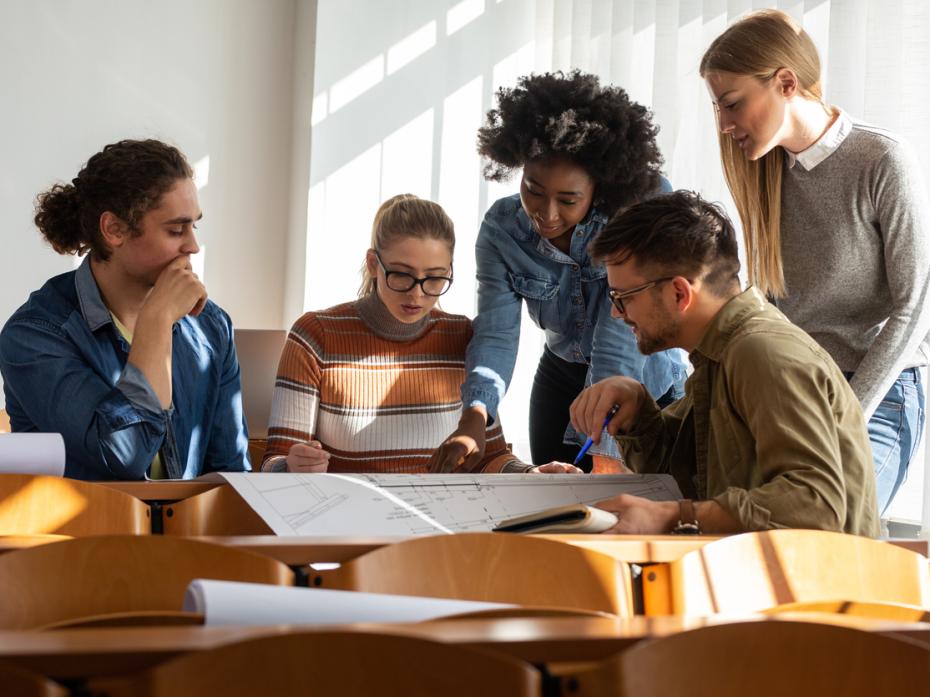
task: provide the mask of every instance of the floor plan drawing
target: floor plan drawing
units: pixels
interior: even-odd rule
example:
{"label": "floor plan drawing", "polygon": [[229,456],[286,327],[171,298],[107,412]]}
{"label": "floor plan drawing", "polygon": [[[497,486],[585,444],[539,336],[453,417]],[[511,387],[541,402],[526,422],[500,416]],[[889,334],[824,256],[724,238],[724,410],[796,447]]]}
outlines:
{"label": "floor plan drawing", "polygon": [[655,500],[676,500],[682,496],[670,475],[576,475],[360,474],[224,473],[221,477],[230,484],[278,535],[418,535],[491,530],[499,521],[553,507],[576,503],[590,504],[621,493],[627,493]]}

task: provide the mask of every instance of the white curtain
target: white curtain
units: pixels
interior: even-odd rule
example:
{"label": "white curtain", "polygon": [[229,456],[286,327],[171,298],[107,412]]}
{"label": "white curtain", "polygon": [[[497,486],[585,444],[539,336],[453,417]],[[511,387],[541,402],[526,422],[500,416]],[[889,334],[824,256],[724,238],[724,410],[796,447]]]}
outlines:
{"label": "white curtain", "polygon": [[[484,183],[474,148],[474,135],[498,87],[513,85],[519,74],[577,67],[625,88],[635,100],[653,109],[667,176],[676,188],[689,188],[723,204],[737,218],[721,173],[711,102],[696,69],[704,49],[730,23],[751,10],[778,6],[801,22],[819,47],[824,68],[826,98],[855,116],[890,129],[910,139],[930,176],[930,4],[920,0],[819,0],[772,3],[732,0],[393,0],[320,0],[318,13],[305,302],[306,309],[324,307],[350,298],[358,284],[342,265],[361,263],[372,216],[380,200],[404,190],[439,201],[451,214],[457,228],[456,284],[443,303],[447,310],[474,315],[474,266],[472,247],[481,217],[491,201],[515,191],[517,186]],[[519,454],[528,459],[527,414],[529,389],[542,344],[540,332],[524,317],[516,376],[500,410],[504,429]],[[930,496],[923,492],[925,458],[921,454],[891,515],[923,522],[930,529]],[[345,261],[333,266],[331,256],[317,253],[335,240],[346,248]]]}

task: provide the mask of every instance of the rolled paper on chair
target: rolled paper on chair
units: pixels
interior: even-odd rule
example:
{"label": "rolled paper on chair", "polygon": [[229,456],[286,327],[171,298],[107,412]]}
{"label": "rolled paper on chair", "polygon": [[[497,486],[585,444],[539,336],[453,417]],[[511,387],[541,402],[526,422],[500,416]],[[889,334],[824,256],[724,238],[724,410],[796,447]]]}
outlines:
{"label": "rolled paper on chair", "polygon": [[65,446],[62,436],[57,433],[0,433],[0,474],[22,474],[63,476],[65,468]]}
{"label": "rolled paper on chair", "polygon": [[188,586],[183,603],[183,611],[203,614],[205,625],[340,624],[359,622],[389,623],[402,622],[417,622],[478,611],[514,608],[512,604],[395,595],[324,589],[292,587],[203,579],[196,579]]}

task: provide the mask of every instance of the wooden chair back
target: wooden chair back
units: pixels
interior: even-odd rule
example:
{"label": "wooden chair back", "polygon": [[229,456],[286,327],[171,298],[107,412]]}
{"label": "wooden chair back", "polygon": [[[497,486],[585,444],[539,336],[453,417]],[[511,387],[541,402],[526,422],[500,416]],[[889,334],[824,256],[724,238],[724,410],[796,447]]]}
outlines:
{"label": "wooden chair back", "polygon": [[79,538],[25,549],[0,556],[0,585],[7,600],[0,604],[0,629],[28,629],[60,624],[67,620],[117,613],[131,613],[143,611],[180,611],[187,586],[195,577],[283,585],[293,584],[293,572],[284,564],[258,554],[207,543],[161,536],[106,536]]}
{"label": "wooden chair back", "polygon": [[163,515],[163,531],[165,535],[190,536],[226,536],[273,535],[273,531],[236,491],[230,485],[223,485],[164,507]]}
{"label": "wooden chair back", "polygon": [[47,476],[16,474],[0,474],[0,535],[23,535],[54,534],[74,536],[125,534],[147,534],[151,532],[150,510],[146,504],[135,497],[91,482]]}
{"label": "wooden chair back", "polygon": [[562,693],[580,697],[758,697],[822,697],[827,694],[848,697],[919,694],[930,680],[930,648],[918,641],[849,627],[826,624],[774,620],[743,622],[705,627],[639,643],[593,669],[561,678],[574,689]]}
{"label": "wooden chair back", "polygon": [[697,550],[687,553],[669,566],[669,581],[672,613],[696,616],[724,613],[746,614],[789,603],[840,600],[850,601],[903,603],[930,608],[930,568],[926,557],[895,545],[863,537],[823,531],[803,530],[775,530],[734,536],[714,541]]}
{"label": "wooden chair back", "polygon": [[32,672],[11,664],[4,662],[0,664],[0,687],[2,687],[2,694],[18,697],[67,697],[69,690],[39,674]]}
{"label": "wooden chair back", "polygon": [[562,542],[534,537],[497,533],[465,533],[415,538],[374,550],[344,564],[334,571],[318,573],[311,578],[311,585],[369,592],[510,603],[543,607],[574,608],[601,611],[623,616],[633,615],[629,566],[609,556]]}
{"label": "wooden chair back", "polygon": [[839,614],[857,617],[863,617],[901,622],[917,622],[930,623],[930,611],[922,607],[902,603],[882,602],[871,602],[839,600],[835,601],[816,601],[788,603],[764,610],[762,614],[773,615],[782,615],[786,613],[820,613]]}
{"label": "wooden chair back", "polygon": [[376,695],[383,697],[462,697],[486,694],[538,697],[541,693],[541,676],[534,668],[516,659],[488,652],[457,647],[416,638],[367,633],[321,632],[271,636],[228,645],[212,650],[184,655],[128,679],[100,679],[91,682],[92,692],[113,697],[181,697],[207,695],[237,696],[303,694],[357,697]]}
{"label": "wooden chair back", "polygon": [[0,433],[7,433],[11,432],[11,425],[8,413],[5,409],[0,409]]}

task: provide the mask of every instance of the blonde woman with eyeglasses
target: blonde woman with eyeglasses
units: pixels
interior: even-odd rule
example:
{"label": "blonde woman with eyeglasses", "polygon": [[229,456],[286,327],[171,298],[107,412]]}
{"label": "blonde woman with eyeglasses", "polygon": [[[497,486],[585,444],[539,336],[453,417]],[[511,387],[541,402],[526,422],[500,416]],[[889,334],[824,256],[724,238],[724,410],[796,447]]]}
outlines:
{"label": "blonde woman with eyeglasses", "polygon": [[[290,331],[279,364],[268,431],[268,447],[262,463],[262,471],[416,473],[429,472],[432,453],[457,422],[462,409],[460,388],[465,376],[465,351],[472,334],[470,319],[438,310],[437,302],[453,282],[454,227],[440,205],[408,194],[396,196],[383,203],[375,217],[370,248],[366,254],[358,300],[301,316]],[[536,467],[521,462],[509,451],[499,424],[487,427],[488,448],[483,459],[468,472],[575,472],[576,468],[558,463]]]}
{"label": "blonde woman with eyeglasses", "polygon": [[867,418],[875,468],[879,510],[884,513],[905,477],[924,426],[924,395],[919,368],[928,364],[930,320],[930,211],[926,186],[912,149],[895,134],[858,121],[841,109],[823,102],[819,56],[812,40],[794,20],[778,10],[754,12],[731,26],[709,46],[699,67],[718,114],[723,169],[742,222],[750,280],[793,321],[818,341],[846,374]]}

